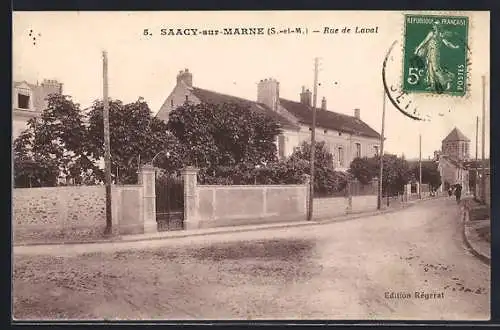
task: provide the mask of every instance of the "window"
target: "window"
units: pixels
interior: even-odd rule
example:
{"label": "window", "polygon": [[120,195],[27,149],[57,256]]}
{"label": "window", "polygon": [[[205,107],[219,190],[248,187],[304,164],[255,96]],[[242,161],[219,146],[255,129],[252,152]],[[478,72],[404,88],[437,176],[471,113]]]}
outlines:
{"label": "window", "polygon": [[24,109],[29,109],[29,105],[30,101],[29,95],[19,94],[18,95],[18,107]]}
{"label": "window", "polygon": [[361,144],[359,143],[354,144],[356,145],[356,157],[359,158],[361,157]]}
{"label": "window", "polygon": [[342,147],[338,147],[338,154],[337,158],[338,160],[339,166],[343,167],[344,165],[344,151]]}
{"label": "window", "polygon": [[374,147],[374,154],[376,157],[379,153],[379,149],[378,146],[374,146],[373,149]]}
{"label": "window", "polygon": [[171,99],[171,104],[172,108],[174,105],[174,101],[175,100]]}

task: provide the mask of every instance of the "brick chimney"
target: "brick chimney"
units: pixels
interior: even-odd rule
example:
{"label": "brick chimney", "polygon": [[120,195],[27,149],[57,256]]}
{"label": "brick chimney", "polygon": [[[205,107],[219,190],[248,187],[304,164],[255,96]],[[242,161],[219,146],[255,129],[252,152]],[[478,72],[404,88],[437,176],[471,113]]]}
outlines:
{"label": "brick chimney", "polygon": [[57,94],[62,94],[63,88],[63,84],[58,82],[57,80],[49,79],[44,79],[42,83],[41,82],[41,87],[44,95]]}
{"label": "brick chimney", "polygon": [[354,116],[355,118],[360,119],[360,109],[356,108],[355,110],[354,108]]}
{"label": "brick chimney", "polygon": [[310,107],[311,105],[312,98],[312,94],[311,91],[303,86],[302,89],[302,91],[300,95],[300,101],[301,103]]}
{"label": "brick chimney", "polygon": [[193,76],[191,72],[190,73],[188,69],[184,69],[186,70],[181,70],[177,76],[177,84],[180,84],[181,81],[185,83],[188,87],[192,87],[193,85]]}
{"label": "brick chimney", "polygon": [[279,105],[279,82],[272,78],[262,80],[258,83],[257,98],[257,102],[264,104],[273,110],[277,112]]}
{"label": "brick chimney", "polygon": [[325,97],[323,97],[321,103],[321,109],[323,110],[327,110],[327,102]]}

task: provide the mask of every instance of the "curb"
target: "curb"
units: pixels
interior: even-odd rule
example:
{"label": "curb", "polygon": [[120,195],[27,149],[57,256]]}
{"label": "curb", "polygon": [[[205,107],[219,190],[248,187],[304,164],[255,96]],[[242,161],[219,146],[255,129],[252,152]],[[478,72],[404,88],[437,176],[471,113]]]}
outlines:
{"label": "curb", "polygon": [[[177,231],[177,233],[181,232],[184,234],[168,234],[149,237],[125,238],[122,235],[114,239],[104,239],[84,241],[51,242],[45,243],[25,243],[13,244],[13,248],[18,247],[29,247],[58,246],[97,244],[109,244],[135,242],[144,241],[161,240],[201,236],[206,236],[220,234],[232,233],[249,232],[263,230],[290,228],[306,226],[321,225],[358,219],[364,217],[368,217],[392,213],[404,210],[419,203],[437,198],[427,198],[425,199],[407,202],[405,206],[395,209],[389,209],[377,211],[354,213],[348,214],[340,217],[332,218],[326,218],[308,221],[281,223],[277,223],[265,225],[261,225],[261,227],[246,227],[241,226],[229,227],[220,227],[214,231],[206,232],[191,232],[187,230],[181,231]],[[176,233],[174,232],[164,232],[167,233]]]}
{"label": "curb", "polygon": [[468,219],[468,212],[469,212],[464,206],[464,209],[462,219],[463,228],[462,233],[463,239],[466,246],[469,251],[477,258],[484,263],[489,266],[491,266],[491,257],[489,257],[479,252],[469,240],[467,233],[467,225]]}

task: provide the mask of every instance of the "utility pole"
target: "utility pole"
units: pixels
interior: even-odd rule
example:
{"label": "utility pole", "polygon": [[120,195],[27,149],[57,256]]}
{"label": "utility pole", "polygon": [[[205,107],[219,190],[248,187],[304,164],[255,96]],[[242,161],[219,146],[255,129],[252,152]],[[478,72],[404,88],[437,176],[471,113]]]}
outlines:
{"label": "utility pole", "polygon": [[423,198],[422,197],[421,193],[422,185],[422,158],[421,149],[422,145],[421,138],[421,134],[419,134],[419,199]]}
{"label": "utility pole", "polygon": [[485,119],[485,106],[486,108],[485,99],[485,78],[486,78],[483,74],[482,79],[482,168],[481,189],[481,198],[484,204],[486,200],[486,191],[485,187],[486,183],[485,170]]}
{"label": "utility pole", "polygon": [[313,98],[312,117],[311,140],[310,166],[310,183],[309,204],[307,220],[311,221],[313,216],[313,209],[314,187],[314,183],[315,179],[314,174],[315,152],[315,140],[316,118],[317,92],[318,78],[318,71],[319,59],[315,57],[314,66],[314,75]]}
{"label": "utility pole", "polygon": [[382,183],[383,179],[383,162],[384,148],[384,144],[385,136],[384,138],[385,123],[386,101],[386,97],[385,88],[383,91],[383,97],[382,120],[381,132],[380,151],[380,166],[379,164],[380,169],[378,187],[378,192],[377,209],[380,210],[381,208],[382,203],[383,187]]}
{"label": "utility pole", "polygon": [[475,178],[474,183],[475,181],[474,191],[474,195],[476,199],[477,197],[477,192],[478,178],[479,171],[478,170],[478,140],[479,120],[479,116],[476,116],[476,138],[475,157]]}
{"label": "utility pole", "polygon": [[475,155],[476,165],[477,167],[478,155],[478,137],[479,121],[479,116],[476,116],[476,146]]}
{"label": "utility pole", "polygon": [[106,209],[106,223],[105,234],[111,234],[112,229],[111,190],[111,177],[110,144],[109,112],[108,85],[108,63],[107,52],[103,50],[103,116],[104,136],[105,156],[105,175]]}

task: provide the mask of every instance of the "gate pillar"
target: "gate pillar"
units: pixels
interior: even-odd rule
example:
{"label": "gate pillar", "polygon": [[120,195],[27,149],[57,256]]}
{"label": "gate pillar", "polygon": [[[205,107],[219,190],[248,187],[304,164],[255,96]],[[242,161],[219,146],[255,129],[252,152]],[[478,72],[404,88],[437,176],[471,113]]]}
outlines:
{"label": "gate pillar", "polygon": [[154,233],[158,231],[156,217],[156,203],[155,180],[155,170],[153,166],[148,165],[144,165],[141,169],[140,178],[140,182],[143,187],[143,213],[144,233]]}
{"label": "gate pillar", "polygon": [[191,229],[195,229],[199,228],[199,221],[197,213],[198,194],[197,193],[197,175],[199,169],[189,166],[182,170],[181,174],[184,182],[184,215],[185,227],[187,230]]}

